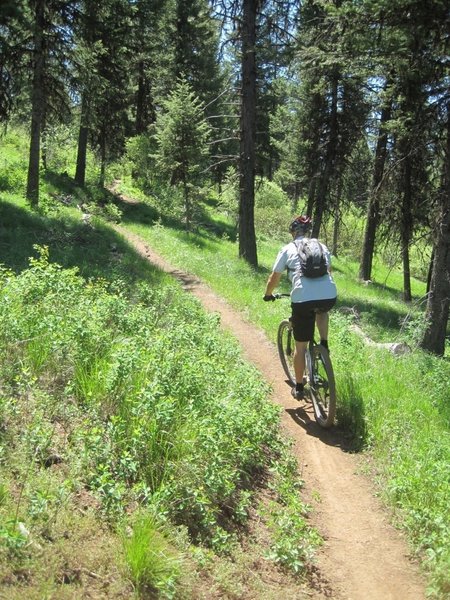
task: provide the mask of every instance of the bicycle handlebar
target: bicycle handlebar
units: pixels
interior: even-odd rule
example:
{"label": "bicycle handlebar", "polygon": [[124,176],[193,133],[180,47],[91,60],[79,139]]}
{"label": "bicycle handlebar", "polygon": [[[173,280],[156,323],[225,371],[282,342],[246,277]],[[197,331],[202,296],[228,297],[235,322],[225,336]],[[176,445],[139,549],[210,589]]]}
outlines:
{"label": "bicycle handlebar", "polygon": [[274,301],[283,297],[290,297],[290,294],[286,293],[277,293],[279,294],[274,294],[266,295],[263,297],[264,301]]}

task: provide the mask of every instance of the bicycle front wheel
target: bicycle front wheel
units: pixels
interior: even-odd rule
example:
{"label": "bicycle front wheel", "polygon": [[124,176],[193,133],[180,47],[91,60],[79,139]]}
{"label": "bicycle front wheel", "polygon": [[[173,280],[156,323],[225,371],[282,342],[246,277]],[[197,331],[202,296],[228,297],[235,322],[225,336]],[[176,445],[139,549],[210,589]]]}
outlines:
{"label": "bicycle front wheel", "polygon": [[295,385],[295,374],[293,361],[295,346],[295,341],[293,335],[291,322],[287,319],[281,322],[278,329],[277,342],[278,352],[283,369],[288,379],[292,385]]}
{"label": "bicycle front wheel", "polygon": [[328,350],[320,344],[316,345],[311,343],[307,352],[307,366],[309,377],[309,390],[316,420],[320,426],[327,428],[331,427],[334,423],[336,411],[336,398],[335,381],[333,369]]}

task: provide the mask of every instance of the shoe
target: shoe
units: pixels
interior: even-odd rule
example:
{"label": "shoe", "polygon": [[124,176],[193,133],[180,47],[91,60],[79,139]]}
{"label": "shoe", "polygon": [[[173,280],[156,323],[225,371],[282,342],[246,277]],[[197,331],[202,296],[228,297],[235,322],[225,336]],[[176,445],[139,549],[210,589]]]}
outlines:
{"label": "shoe", "polygon": [[304,393],[304,389],[299,390],[295,387],[292,387],[291,390],[291,394],[295,399],[300,400],[304,399],[305,395]]}

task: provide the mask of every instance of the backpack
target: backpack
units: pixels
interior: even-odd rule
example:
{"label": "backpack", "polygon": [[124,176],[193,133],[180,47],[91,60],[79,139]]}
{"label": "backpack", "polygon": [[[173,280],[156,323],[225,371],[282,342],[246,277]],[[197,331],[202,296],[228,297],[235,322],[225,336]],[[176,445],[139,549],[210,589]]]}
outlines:
{"label": "backpack", "polygon": [[324,276],[328,271],[324,249],[321,243],[316,238],[306,238],[297,243],[293,242],[296,246],[300,262],[300,267],[301,275],[308,278],[316,278]]}

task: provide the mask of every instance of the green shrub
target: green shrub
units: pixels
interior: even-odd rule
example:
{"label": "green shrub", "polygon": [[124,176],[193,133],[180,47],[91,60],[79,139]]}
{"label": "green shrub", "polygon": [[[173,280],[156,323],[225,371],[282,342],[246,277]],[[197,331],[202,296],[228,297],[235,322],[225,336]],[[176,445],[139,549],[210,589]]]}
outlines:
{"label": "green shrub", "polygon": [[175,598],[176,582],[180,575],[182,564],[181,556],[170,542],[167,536],[151,514],[142,513],[135,520],[131,534],[123,536],[123,541],[125,561],[132,580],[140,593],[158,593],[158,597],[165,598]]}
{"label": "green shrub", "polygon": [[263,179],[256,184],[255,205],[255,226],[259,236],[270,238],[281,239],[286,236],[289,224],[292,219],[292,207],[289,199],[286,193],[274,182]]}
{"label": "green shrub", "polygon": [[[102,514],[112,522],[123,516],[129,503],[144,499],[154,502],[157,497],[161,511],[178,524],[185,524],[193,538],[222,550],[227,544],[234,525],[233,507],[242,507],[241,495],[255,474],[265,468],[269,456],[278,454],[278,409],[265,400],[267,389],[253,369],[243,364],[236,346],[221,333],[215,316],[205,314],[193,298],[181,296],[177,285],[153,289],[146,285],[139,286],[132,304],[117,283],[114,294],[106,282],[84,281],[74,269],[69,270],[48,262],[48,249],[40,248],[40,257],[31,259],[29,268],[17,276],[5,271],[0,296],[0,332],[1,376],[19,389],[32,388],[36,402],[45,396],[47,405],[56,394],[54,412],[69,406],[78,414],[76,431],[71,436],[69,454],[77,457],[78,476],[100,501]],[[31,459],[44,459],[53,442],[52,427],[37,404],[30,412],[26,440]]]}

